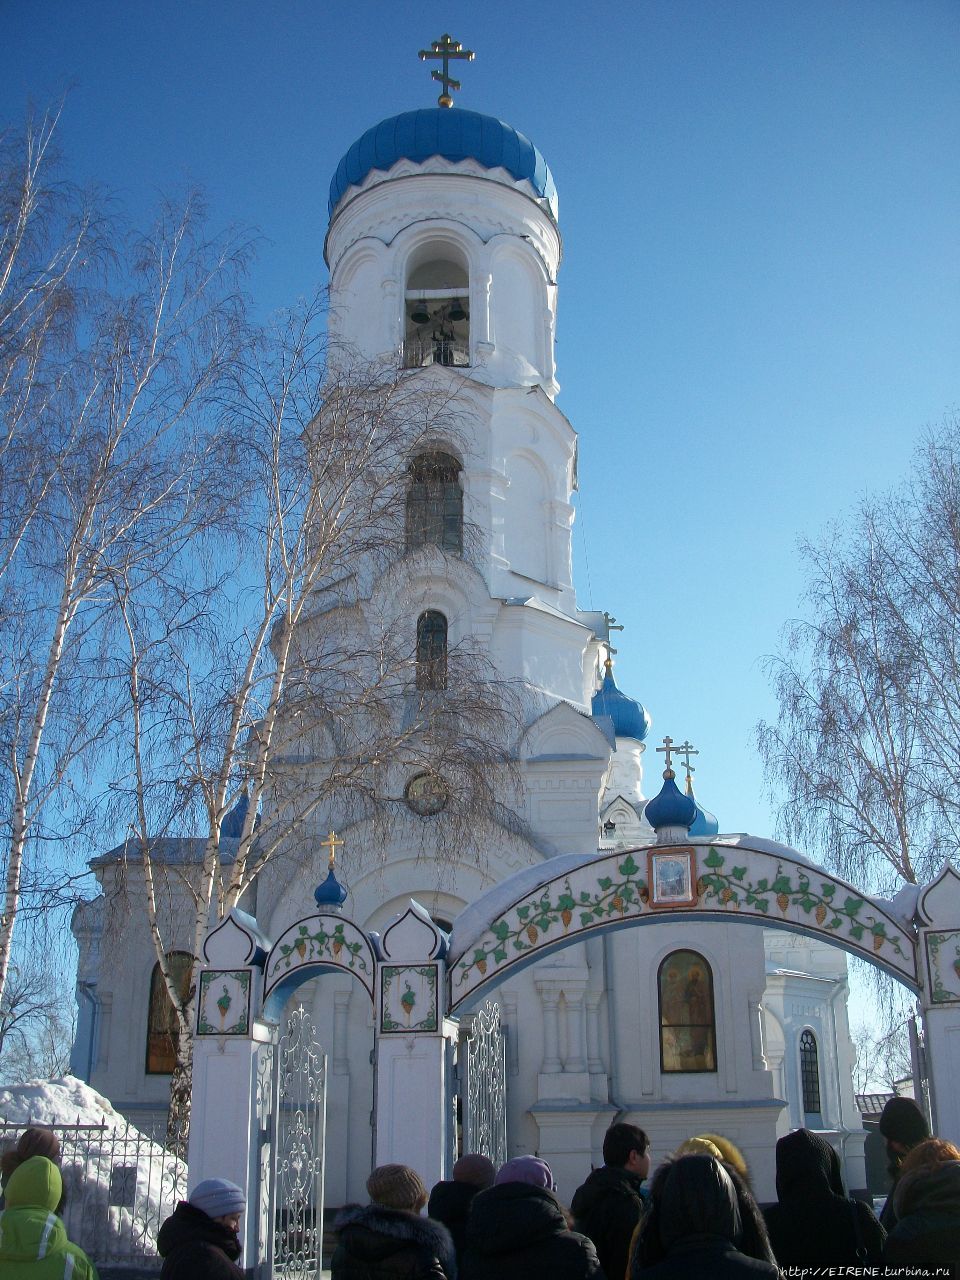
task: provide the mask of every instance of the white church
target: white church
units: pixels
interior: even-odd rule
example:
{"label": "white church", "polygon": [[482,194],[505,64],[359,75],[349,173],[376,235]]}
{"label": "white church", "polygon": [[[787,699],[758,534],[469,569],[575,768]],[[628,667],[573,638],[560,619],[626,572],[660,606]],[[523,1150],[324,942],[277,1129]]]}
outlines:
{"label": "white church", "polygon": [[[483,859],[462,858],[440,872],[430,856],[444,819],[444,790],[423,774],[402,780],[408,810],[376,857],[362,823],[343,830],[336,868],[353,921],[378,932],[414,898],[444,930],[483,893],[520,870],[550,868],[553,860],[653,846],[663,759],[647,752],[651,721],[643,705],[618,687],[609,654],[608,615],[579,609],[573,583],[571,546],[578,435],[559,407],[555,348],[561,244],[556,186],[545,159],[529,138],[495,117],[444,105],[403,113],[374,125],[346,151],[331,181],[326,242],[334,336],[373,360],[392,353],[419,377],[450,383],[467,409],[455,435],[439,437],[409,465],[408,553],[362,592],[356,604],[369,629],[382,617],[404,616],[425,680],[442,667],[446,652],[466,639],[527,694],[528,716],[515,747],[523,792],[521,824],[492,832]],[[515,973],[495,992],[505,1029],[508,1155],[537,1151],[550,1163],[566,1200],[600,1158],[603,1133],[613,1120],[630,1120],[650,1133],[655,1161],[698,1132],[725,1134],[745,1153],[759,1198],[774,1198],[774,1141],[798,1125],[820,1130],[840,1152],[849,1189],[864,1188],[863,1133],[853,1094],[845,953],[818,940],[743,923],[683,919],[682,913],[661,926],[598,934]],[[173,1058],[169,1013],[145,916],[136,905],[137,866],[123,868],[131,914],[116,936],[111,909],[122,849],[93,860],[101,894],[76,910],[72,927],[79,946],[78,1027],[72,1069],[138,1123],[165,1112]],[[374,1013],[357,984],[335,975],[302,986],[295,997],[311,1011],[327,1057],[325,1196],[328,1207],[363,1198],[372,1158]],[[270,939],[309,912],[327,861],[319,840],[338,818],[321,812],[302,840],[299,865],[269,863],[246,906]],[[169,870],[171,923],[183,933],[173,950],[191,949],[186,883],[203,850],[200,840],[168,840],[158,845]],[[693,844],[710,845],[719,823],[693,796],[688,770],[686,793],[662,795]],[[670,707],[656,707],[659,721],[670,728]],[[478,533],[464,555],[464,527]]]}

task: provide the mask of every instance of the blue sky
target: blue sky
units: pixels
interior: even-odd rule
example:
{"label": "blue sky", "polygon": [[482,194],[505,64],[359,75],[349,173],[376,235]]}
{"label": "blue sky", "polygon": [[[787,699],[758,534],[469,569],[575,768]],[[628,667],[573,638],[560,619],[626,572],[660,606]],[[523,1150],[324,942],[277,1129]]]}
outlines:
{"label": "blue sky", "polygon": [[343,6],[299,0],[0,0],[0,116],[21,122],[28,100],[43,106],[70,89],[61,136],[74,178],[105,183],[134,220],[144,220],[158,197],[197,183],[207,192],[214,227],[234,222],[260,229],[264,242],[250,285],[263,308],[284,305],[322,280],[328,182],[343,151],[373,122],[437,97],[417,51],[447,30],[478,54],[461,72],[461,105],[503,117],[539,145],[557,180],[564,245],[558,332],[560,404],[580,434],[580,498],[575,543],[580,604],[610,610],[627,628],[618,641],[617,680],[652,711],[652,739],[689,737],[699,748],[697,791],[727,829],[774,835],[775,821],[754,747],[754,724],[775,712],[760,662],[797,608],[801,583],[795,542],[904,476],[917,435],[960,404],[957,234],[960,218],[960,6],[953,0],[724,0],[643,0],[627,5],[487,1],[484,5],[359,1]]}

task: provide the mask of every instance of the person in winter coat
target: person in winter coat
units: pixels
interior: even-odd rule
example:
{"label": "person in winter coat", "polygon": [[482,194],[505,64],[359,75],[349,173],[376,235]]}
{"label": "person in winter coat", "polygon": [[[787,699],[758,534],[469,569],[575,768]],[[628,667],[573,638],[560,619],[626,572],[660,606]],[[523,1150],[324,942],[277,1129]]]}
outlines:
{"label": "person in winter coat", "polygon": [[431,1191],[427,1207],[428,1217],[446,1226],[452,1237],[459,1266],[465,1244],[466,1224],[470,1207],[477,1193],[493,1185],[497,1168],[488,1157],[478,1154],[466,1154],[455,1162],[452,1172],[452,1180],[438,1182]]}
{"label": "person in winter coat", "polygon": [[[22,1133],[15,1147],[0,1157],[0,1208],[3,1208],[3,1193],[10,1176],[25,1160],[37,1155],[44,1156],[59,1167],[61,1162],[61,1152],[59,1139],[52,1129],[38,1126],[29,1126]],[[66,1197],[63,1193],[55,1212],[62,1217]]]}
{"label": "person in winter coat", "polygon": [[575,1228],[594,1242],[601,1267],[606,1275],[621,1280],[626,1272],[631,1240],[645,1208],[645,1195],[642,1185],[650,1170],[649,1138],[641,1128],[627,1123],[616,1123],[607,1130],[603,1143],[604,1167],[594,1170],[574,1194],[571,1205]]}
{"label": "person in winter coat", "polygon": [[454,1246],[450,1234],[442,1224],[420,1216],[427,1199],[426,1189],[418,1174],[406,1165],[388,1164],[374,1169],[366,1184],[371,1203],[367,1206],[346,1205],[336,1218],[338,1241],[331,1263],[331,1280],[455,1280],[457,1272]]}
{"label": "person in winter coat", "polygon": [[510,1159],[498,1172],[494,1186],[476,1195],[470,1210],[460,1280],[605,1280],[592,1241],[569,1229],[566,1215],[555,1194],[552,1172],[546,1162],[530,1155]]}
{"label": "person in winter coat", "polygon": [[880,1133],[885,1140],[888,1159],[888,1171],[893,1179],[891,1190],[880,1214],[880,1223],[889,1233],[896,1223],[895,1194],[903,1162],[912,1149],[932,1136],[925,1115],[914,1099],[906,1096],[893,1096],[884,1106],[878,1126]]}
{"label": "person in winter coat", "polygon": [[[744,1231],[738,1203],[738,1191],[728,1170],[710,1154],[686,1155],[660,1168],[651,1188],[651,1203],[629,1263],[628,1280],[700,1280],[779,1280],[780,1271],[774,1262],[746,1255],[739,1248]],[[740,1194],[751,1198],[744,1182]]]}
{"label": "person in winter coat", "polygon": [[157,1239],[158,1252],[164,1260],[159,1280],[243,1280],[244,1273],[237,1263],[242,1251],[238,1231],[246,1197],[241,1187],[225,1179],[212,1178],[199,1182],[186,1201],[181,1201],[174,1212],[161,1226]]}
{"label": "person in winter coat", "polygon": [[916,1266],[931,1269],[951,1266],[960,1275],[960,1150],[951,1143],[938,1139],[930,1139],[913,1148],[901,1164],[894,1205],[897,1221],[884,1246],[883,1261],[889,1267]]}
{"label": "person in winter coat", "polygon": [[841,1265],[862,1266],[879,1264],[886,1234],[870,1207],[862,1202],[846,1198],[837,1154],[826,1140],[804,1129],[800,1129],[779,1140],[776,1147],[776,1184],[778,1204],[765,1209],[766,1222],[774,1252],[781,1267],[827,1267]]}
{"label": "person in winter coat", "polygon": [[96,1268],[83,1251],[69,1241],[63,1222],[53,1211],[62,1196],[62,1182],[59,1169],[49,1158],[37,1155],[24,1160],[10,1175],[5,1190],[5,1207],[0,1216],[0,1275],[5,1280],[98,1280]]}

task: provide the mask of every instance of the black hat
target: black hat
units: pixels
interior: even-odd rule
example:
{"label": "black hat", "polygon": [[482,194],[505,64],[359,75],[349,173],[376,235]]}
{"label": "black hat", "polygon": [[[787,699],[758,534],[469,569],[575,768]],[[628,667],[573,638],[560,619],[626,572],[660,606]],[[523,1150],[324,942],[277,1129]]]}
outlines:
{"label": "black hat", "polygon": [[912,1147],[930,1137],[930,1130],[924,1113],[912,1098],[904,1096],[895,1096],[886,1103],[879,1121],[879,1131],[885,1138],[899,1143],[907,1147]]}

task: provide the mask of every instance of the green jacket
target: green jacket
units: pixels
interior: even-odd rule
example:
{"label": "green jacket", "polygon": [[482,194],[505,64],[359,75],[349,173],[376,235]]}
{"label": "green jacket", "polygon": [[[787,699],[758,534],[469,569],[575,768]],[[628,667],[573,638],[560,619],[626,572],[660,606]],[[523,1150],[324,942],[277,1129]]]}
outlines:
{"label": "green jacket", "polygon": [[62,1184],[59,1168],[45,1157],[35,1156],[28,1159],[13,1172],[5,1187],[5,1208],[0,1215],[0,1275],[5,1280],[98,1280],[96,1269],[81,1249],[69,1242],[63,1222],[53,1211],[60,1201]]}

